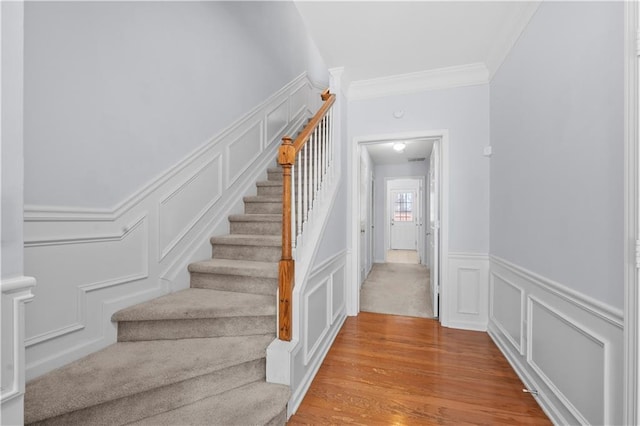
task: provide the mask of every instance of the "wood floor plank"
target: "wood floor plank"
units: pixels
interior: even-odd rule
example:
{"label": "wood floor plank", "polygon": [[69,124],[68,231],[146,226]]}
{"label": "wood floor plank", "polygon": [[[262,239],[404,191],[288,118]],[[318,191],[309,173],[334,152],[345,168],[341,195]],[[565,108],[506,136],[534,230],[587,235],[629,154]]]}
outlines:
{"label": "wood floor plank", "polygon": [[296,414],[290,418],[288,425],[314,424],[397,425],[411,424],[466,425],[551,425],[551,423],[531,395],[522,392],[523,385],[504,357],[486,333],[443,328],[436,320],[377,314],[363,312],[357,317],[348,318],[325,359]]}

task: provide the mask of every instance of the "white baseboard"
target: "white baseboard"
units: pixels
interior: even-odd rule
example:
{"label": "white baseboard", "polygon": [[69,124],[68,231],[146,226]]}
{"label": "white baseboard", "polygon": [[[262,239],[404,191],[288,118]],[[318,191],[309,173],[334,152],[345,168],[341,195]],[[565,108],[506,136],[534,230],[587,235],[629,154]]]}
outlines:
{"label": "white baseboard", "polygon": [[266,177],[266,168],[274,165],[280,138],[285,134],[295,134],[311,114],[310,104],[318,92],[304,74],[295,79],[200,148],[113,209],[100,210],[65,207],[27,206],[25,213],[25,271],[43,284],[34,291],[35,299],[26,308],[27,379],[33,378],[115,342],[117,329],[110,319],[117,310],[189,286],[188,263],[211,257],[210,237],[229,233],[228,215],[242,212],[244,195],[256,194],[255,182]]}
{"label": "white baseboard", "polygon": [[619,310],[605,305],[562,285],[495,256],[491,256],[490,285],[489,333],[527,386],[539,392],[537,400],[555,424],[623,424],[623,317]]}

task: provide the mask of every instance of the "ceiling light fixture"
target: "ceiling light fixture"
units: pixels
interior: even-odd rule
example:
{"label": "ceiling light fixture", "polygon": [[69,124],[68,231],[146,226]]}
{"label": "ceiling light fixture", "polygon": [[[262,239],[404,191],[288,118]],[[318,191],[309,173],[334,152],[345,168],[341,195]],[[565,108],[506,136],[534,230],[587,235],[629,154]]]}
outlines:
{"label": "ceiling light fixture", "polygon": [[406,146],[406,144],[401,142],[398,142],[393,144],[393,149],[397,152],[403,152]]}

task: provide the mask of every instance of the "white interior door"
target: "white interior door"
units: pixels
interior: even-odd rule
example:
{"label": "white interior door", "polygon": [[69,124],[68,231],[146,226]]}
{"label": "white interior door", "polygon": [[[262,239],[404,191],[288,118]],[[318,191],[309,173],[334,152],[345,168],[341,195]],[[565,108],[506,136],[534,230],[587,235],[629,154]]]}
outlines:
{"label": "white interior door", "polygon": [[416,221],[416,202],[417,194],[415,190],[392,190],[390,200],[390,249],[416,250],[417,246]]}
{"label": "white interior door", "polygon": [[430,158],[429,181],[429,254],[430,276],[432,291],[433,307],[434,317],[439,317],[439,287],[440,267],[439,251],[440,240],[439,236],[440,226],[440,184],[439,180],[440,172],[440,162],[439,153],[440,143],[439,141],[434,144]]}

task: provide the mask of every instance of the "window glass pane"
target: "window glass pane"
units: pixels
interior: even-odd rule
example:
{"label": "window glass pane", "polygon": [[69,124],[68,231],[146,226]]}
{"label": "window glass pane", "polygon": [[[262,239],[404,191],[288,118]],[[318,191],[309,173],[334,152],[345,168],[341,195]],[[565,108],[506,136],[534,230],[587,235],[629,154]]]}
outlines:
{"label": "window glass pane", "polygon": [[414,193],[408,192],[404,193],[397,193],[394,204],[394,221],[412,221],[413,219],[412,209],[413,201],[412,197]]}

